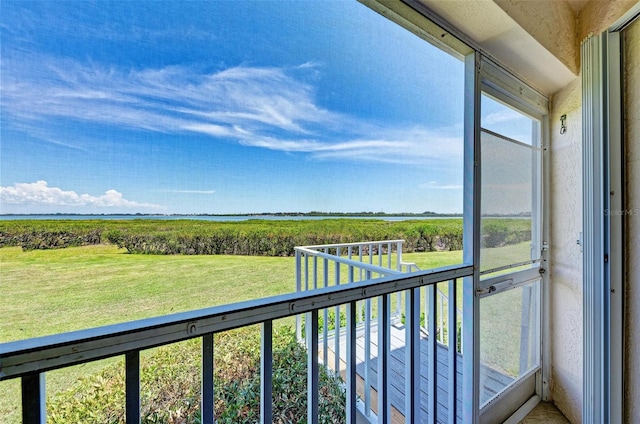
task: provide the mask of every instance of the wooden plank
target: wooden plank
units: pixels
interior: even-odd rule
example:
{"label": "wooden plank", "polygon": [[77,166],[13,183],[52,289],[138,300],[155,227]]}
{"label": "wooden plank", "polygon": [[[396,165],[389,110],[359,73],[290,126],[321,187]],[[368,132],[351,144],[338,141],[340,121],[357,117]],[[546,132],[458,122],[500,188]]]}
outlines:
{"label": "wooden plank", "polygon": [[[402,325],[391,325],[391,356],[389,361],[390,395],[393,412],[392,421],[398,422],[398,414],[403,417],[405,405],[404,399],[405,395],[405,352],[405,331]],[[448,408],[447,400],[448,382],[448,365],[447,346],[438,343],[436,350],[437,370],[436,381],[438,401],[437,410],[437,421],[446,423]],[[480,371],[482,384],[481,403],[488,400],[501,391],[515,379],[489,367],[482,365]],[[427,335],[423,333],[421,340],[420,360],[421,378],[420,387],[421,393],[420,400],[423,417],[426,417],[427,410],[428,364]],[[376,393],[378,367],[377,354],[378,350],[377,341],[377,325],[371,325],[371,347],[372,357],[369,362],[372,394]],[[356,371],[359,377],[364,375],[364,330],[360,329],[357,333],[358,337],[356,341]],[[457,358],[458,377],[457,382],[458,391],[457,410],[462,411],[462,356],[458,353]],[[329,338],[328,342],[330,353],[330,364],[334,362],[333,338]],[[346,343],[345,334],[340,334],[340,352],[346,352]],[[362,396],[364,392],[364,383],[360,377],[358,393]],[[460,417],[457,422],[462,422]]]}

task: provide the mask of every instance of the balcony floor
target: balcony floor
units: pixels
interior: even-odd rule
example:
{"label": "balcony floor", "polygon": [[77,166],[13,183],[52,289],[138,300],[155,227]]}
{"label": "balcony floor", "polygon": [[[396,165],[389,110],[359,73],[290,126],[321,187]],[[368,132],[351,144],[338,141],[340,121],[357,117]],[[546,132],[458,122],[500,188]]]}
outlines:
{"label": "balcony floor", "polygon": [[[403,325],[391,325],[391,354],[389,375],[391,387],[389,395],[392,407],[392,422],[404,422],[405,398],[405,330]],[[448,367],[447,347],[437,343],[437,392],[438,402],[437,413],[439,422],[446,422],[447,403]],[[512,382],[513,378],[503,374],[498,371],[483,365],[481,369],[481,380],[483,384],[481,396],[481,403],[491,398]],[[421,376],[420,381],[422,414],[427,417],[428,369],[428,337],[422,332],[420,340],[420,348]],[[378,337],[377,326],[371,325],[371,344],[370,379],[372,389],[372,409],[377,410],[376,394],[377,384],[377,347]],[[365,369],[364,352],[364,330],[360,329],[358,333],[356,343],[356,372],[358,376],[357,386],[358,392],[362,398],[364,391],[364,373]],[[340,371],[344,378],[346,367],[346,336],[343,332],[340,338]],[[328,353],[329,365],[330,369],[335,369],[335,342],[331,337],[328,341]],[[462,356],[457,354],[457,384],[459,396],[462,392]],[[458,410],[461,411],[462,404],[460,396],[457,401]],[[323,354],[323,346],[319,345],[319,352],[321,358]]]}
{"label": "balcony floor", "polygon": [[569,421],[564,416],[553,404],[546,402],[541,402],[518,424],[569,424]]}

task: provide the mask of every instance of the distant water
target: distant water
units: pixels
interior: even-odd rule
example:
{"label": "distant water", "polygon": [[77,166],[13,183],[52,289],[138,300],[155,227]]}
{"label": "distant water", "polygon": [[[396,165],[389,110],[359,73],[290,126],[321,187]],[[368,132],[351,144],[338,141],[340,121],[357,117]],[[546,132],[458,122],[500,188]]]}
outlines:
{"label": "distant water", "polygon": [[312,220],[335,219],[375,219],[387,221],[422,220],[427,219],[449,219],[452,217],[440,216],[435,217],[425,216],[394,216],[390,215],[378,216],[310,216],[288,215],[210,215],[65,215],[61,214],[45,215],[0,215],[0,220],[132,220],[136,219],[157,220],[178,220],[185,219],[224,222],[255,220],[271,220],[275,221],[286,220]]}

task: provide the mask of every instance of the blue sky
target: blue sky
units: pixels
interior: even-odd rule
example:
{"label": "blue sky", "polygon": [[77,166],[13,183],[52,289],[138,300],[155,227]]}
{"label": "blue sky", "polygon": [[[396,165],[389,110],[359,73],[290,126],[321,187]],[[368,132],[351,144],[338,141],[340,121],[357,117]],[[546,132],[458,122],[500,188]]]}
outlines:
{"label": "blue sky", "polygon": [[[145,1],[1,1],[0,213],[246,213],[300,211],[462,212],[463,63],[354,1],[218,1],[196,2]],[[493,104],[483,107],[484,120],[500,127],[519,118]]]}

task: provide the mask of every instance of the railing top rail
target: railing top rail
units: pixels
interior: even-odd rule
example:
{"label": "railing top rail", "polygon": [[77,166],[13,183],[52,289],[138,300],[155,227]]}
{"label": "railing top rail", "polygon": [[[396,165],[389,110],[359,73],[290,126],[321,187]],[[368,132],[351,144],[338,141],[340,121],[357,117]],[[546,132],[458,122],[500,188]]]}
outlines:
{"label": "railing top rail", "polygon": [[354,285],[343,285],[288,294],[169,315],[90,329],[0,344],[0,381],[18,377],[35,372],[41,372],[123,354],[127,352],[146,349],[218,332],[344,304],[349,302],[388,294],[399,291],[472,275],[474,267],[467,265],[442,268],[367,281]]}
{"label": "railing top rail", "polygon": [[380,240],[376,241],[356,242],[347,243],[329,244],[316,245],[304,246],[300,246],[293,248],[296,250],[308,249],[333,248],[341,247],[358,246],[374,245],[394,243],[392,244],[403,243],[406,241],[402,239],[397,239],[395,240]]}
{"label": "railing top rail", "polygon": [[349,265],[354,267],[381,274],[382,275],[396,275],[402,272],[393,269],[384,267],[355,260],[318,251],[301,247],[296,247],[297,250],[315,256],[322,258],[331,260],[345,265]]}

